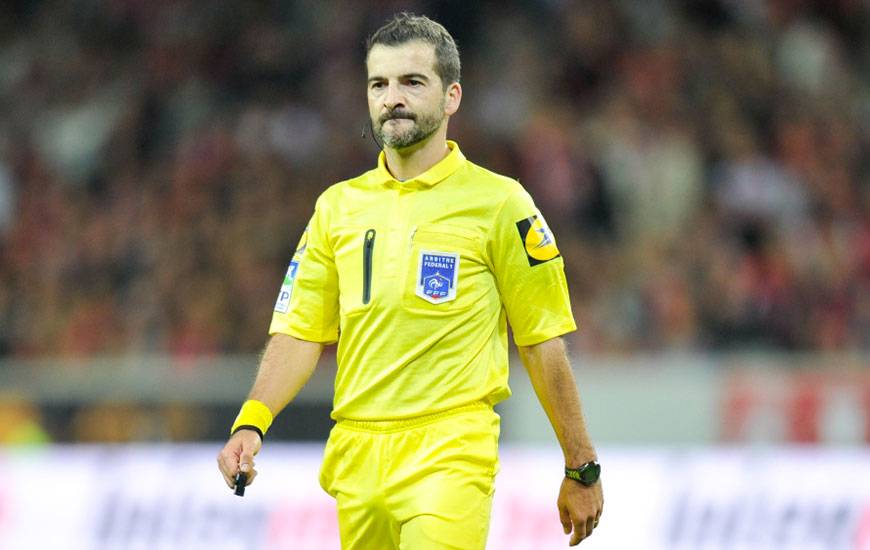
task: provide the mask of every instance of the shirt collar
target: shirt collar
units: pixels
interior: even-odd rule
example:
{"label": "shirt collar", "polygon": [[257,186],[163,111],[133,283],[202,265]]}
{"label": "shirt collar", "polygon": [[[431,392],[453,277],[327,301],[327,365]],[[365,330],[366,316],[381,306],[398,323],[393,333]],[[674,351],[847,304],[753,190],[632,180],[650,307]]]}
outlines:
{"label": "shirt collar", "polygon": [[464,163],[466,159],[455,141],[447,140],[447,146],[450,151],[446,157],[416,177],[402,182],[395,179],[386,166],[386,160],[384,150],[379,154],[377,167],[375,171],[375,181],[380,184],[388,184],[410,187],[428,187],[433,186],[447,178],[459,169]]}

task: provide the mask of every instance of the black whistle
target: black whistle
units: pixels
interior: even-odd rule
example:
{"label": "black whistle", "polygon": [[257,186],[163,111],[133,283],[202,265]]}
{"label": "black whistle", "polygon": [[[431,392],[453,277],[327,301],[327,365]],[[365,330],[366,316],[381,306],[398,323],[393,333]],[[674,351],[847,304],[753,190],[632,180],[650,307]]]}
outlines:
{"label": "black whistle", "polygon": [[247,474],[248,473],[240,472],[235,476],[235,495],[242,497],[244,496],[246,486],[248,477]]}

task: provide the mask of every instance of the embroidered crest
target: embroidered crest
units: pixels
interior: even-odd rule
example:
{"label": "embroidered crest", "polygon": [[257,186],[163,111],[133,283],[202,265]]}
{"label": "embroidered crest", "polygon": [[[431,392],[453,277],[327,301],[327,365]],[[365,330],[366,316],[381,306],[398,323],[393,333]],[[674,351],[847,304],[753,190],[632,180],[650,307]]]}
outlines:
{"label": "embroidered crest", "polygon": [[456,299],[460,255],[455,253],[421,250],[420,254],[416,285],[416,295],[430,303],[438,304]]}
{"label": "embroidered crest", "polygon": [[295,279],[298,271],[299,261],[294,259],[290,263],[281,288],[274,310],[281,313],[287,313]]}

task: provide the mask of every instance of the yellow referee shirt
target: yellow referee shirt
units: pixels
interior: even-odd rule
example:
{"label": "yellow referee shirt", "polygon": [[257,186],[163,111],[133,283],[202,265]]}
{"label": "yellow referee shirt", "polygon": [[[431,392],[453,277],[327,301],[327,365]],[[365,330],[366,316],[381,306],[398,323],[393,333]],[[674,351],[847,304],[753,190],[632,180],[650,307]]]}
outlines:
{"label": "yellow referee shirt", "polygon": [[387,170],[383,151],[376,168],[358,177],[331,186],[318,199],[314,213],[290,265],[275,308],[269,334],[282,333],[313,342],[338,343],[333,419],[393,420],[435,413],[480,400],[494,404],[509,396],[507,321],[518,345],[532,345],[575,330],[562,263],[553,236],[529,195],[517,181],[493,173],[466,160],[456,143],[449,141],[450,154],[437,164],[413,180],[397,181]]}

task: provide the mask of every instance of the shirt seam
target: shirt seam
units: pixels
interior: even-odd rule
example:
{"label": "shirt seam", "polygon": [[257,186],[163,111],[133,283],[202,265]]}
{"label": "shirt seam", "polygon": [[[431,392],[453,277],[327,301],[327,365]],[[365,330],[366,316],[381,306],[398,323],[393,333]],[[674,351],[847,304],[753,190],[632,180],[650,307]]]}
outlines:
{"label": "shirt seam", "polygon": [[[517,189],[513,189],[507,196],[498,207],[487,232],[484,244],[484,250],[487,251],[489,242],[494,242],[492,236],[493,232],[497,229],[499,218],[507,203],[514,195],[521,191]],[[495,276],[496,273],[493,258],[488,253],[485,255],[488,267],[489,267]]]}

